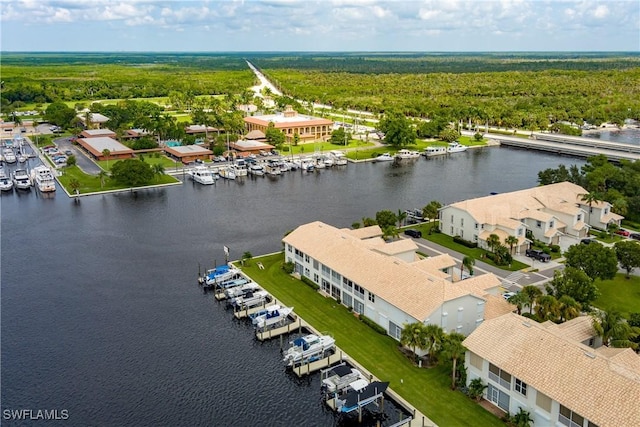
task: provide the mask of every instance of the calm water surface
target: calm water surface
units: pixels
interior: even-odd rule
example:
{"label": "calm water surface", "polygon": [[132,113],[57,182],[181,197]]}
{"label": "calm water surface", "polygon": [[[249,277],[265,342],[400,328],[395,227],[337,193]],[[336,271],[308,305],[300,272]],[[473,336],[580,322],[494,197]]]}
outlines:
{"label": "calm water surface", "polygon": [[234,320],[230,312],[203,293],[196,284],[197,270],[223,261],[223,245],[230,246],[232,259],[247,251],[256,255],[280,250],[282,234],[301,224],[317,219],[342,228],[384,209],[420,208],[433,199],[444,203],[535,186],[538,170],[565,164],[584,164],[583,160],[498,147],[472,150],[445,158],[421,160],[398,168],[388,163],[352,165],[312,174],[291,172],[276,179],[248,179],[205,187],[192,183],[163,189],[82,198],[78,204],[59,191],[53,198],[42,198],[37,192],[3,194],[0,199],[1,231],[2,409],[68,409],[71,425],[103,425],[330,426],[337,423],[332,413],[320,402],[318,375],[301,381],[286,373],[280,361],[279,341],[258,343],[249,324]]}

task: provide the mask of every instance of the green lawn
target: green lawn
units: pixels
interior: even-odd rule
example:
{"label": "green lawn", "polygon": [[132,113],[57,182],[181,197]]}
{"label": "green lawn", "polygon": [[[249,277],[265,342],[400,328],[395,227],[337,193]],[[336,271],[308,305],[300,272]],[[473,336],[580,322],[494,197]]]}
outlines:
{"label": "green lawn", "polygon": [[288,275],[281,269],[283,253],[258,258],[265,268],[261,270],[256,267],[256,260],[251,261],[249,266],[243,267],[243,271],[262,286],[281,302],[288,306],[293,306],[297,314],[319,331],[329,333],[336,339],[337,345],[378,378],[391,383],[391,387],[420,411],[441,426],[499,426],[504,424],[499,419],[484,409],[460,392],[449,390],[451,367],[447,362],[438,367],[429,369],[415,367],[399,350],[399,343],[388,336],[379,334],[354,317],[348,309],[331,298],[325,297],[308,286]]}
{"label": "green lawn", "polygon": [[[84,173],[76,166],[63,168],[63,175],[59,177],[59,181],[71,195],[73,192],[70,185],[70,181],[75,178],[80,182],[80,186],[79,190],[80,194],[121,189],[128,189],[129,187],[117,184],[108,177],[104,177],[104,186],[101,182],[100,177]],[[178,182],[180,181],[170,175],[160,175],[162,176],[157,176],[148,184],[151,185],[166,184]]]}
{"label": "green lawn", "polygon": [[517,271],[529,267],[528,265],[516,260],[512,261],[511,266],[498,266],[491,260],[485,257],[486,250],[478,248],[470,248],[454,242],[452,237],[441,233],[434,232],[430,235],[428,230],[432,227],[437,227],[437,222],[432,222],[434,223],[426,224],[427,223],[406,227],[421,230],[423,238],[463,254],[497,267],[504,270],[513,271]]}
{"label": "green lawn", "polygon": [[[138,154],[137,157],[139,160],[142,155],[143,160],[147,163],[151,165],[158,164],[162,164],[165,169],[168,170],[176,167],[176,160],[171,159],[164,155],[161,155],[157,157],[151,153],[149,154]],[[114,159],[112,160],[101,160],[96,162],[103,170],[108,171],[110,170],[114,163],[118,161]],[[179,166],[183,166],[181,162],[177,162]]]}
{"label": "green lawn", "polygon": [[626,279],[625,274],[617,274],[613,280],[608,280],[604,281],[597,279],[595,283],[600,291],[601,295],[593,304],[593,305],[606,311],[615,310],[620,312],[625,318],[629,318],[630,313],[640,312],[640,277],[632,275],[630,279]]}

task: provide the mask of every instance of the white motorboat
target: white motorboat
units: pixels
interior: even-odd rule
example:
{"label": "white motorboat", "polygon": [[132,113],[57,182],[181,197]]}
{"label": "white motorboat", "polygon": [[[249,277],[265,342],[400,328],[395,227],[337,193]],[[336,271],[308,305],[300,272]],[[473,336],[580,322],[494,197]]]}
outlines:
{"label": "white motorboat", "polygon": [[333,157],[334,156],[324,155],[320,157],[319,161],[320,161],[327,167],[332,167],[335,165]]}
{"label": "white motorboat", "polygon": [[455,141],[448,144],[447,151],[449,153],[463,152],[467,150],[468,146],[463,145],[458,142],[459,141]]}
{"label": "white motorboat", "polygon": [[315,160],[311,158],[301,158],[300,161],[300,168],[304,171],[309,172],[313,172],[315,169]]}
{"label": "white motorboat", "polygon": [[12,191],[14,186],[14,182],[6,175],[4,169],[0,167],[0,191]]}
{"label": "white motorboat", "polygon": [[394,157],[390,155],[391,154],[387,152],[380,155],[375,158],[375,161],[379,162],[384,161],[393,161],[394,159]]}
{"label": "white motorboat", "polygon": [[440,155],[444,155],[448,153],[447,147],[445,146],[430,146],[425,148],[425,153],[424,153],[426,157],[432,157]]}
{"label": "white motorboat", "polygon": [[266,314],[274,312],[281,309],[282,307],[278,304],[274,304],[267,306],[260,310],[256,312],[249,315],[249,317],[252,321],[252,324],[256,325],[256,318],[266,315]]}
{"label": "white motorboat", "polygon": [[56,190],[55,181],[53,174],[50,168],[42,165],[35,167],[32,171],[32,181],[39,191],[44,192],[53,192]]}
{"label": "white motorboat", "polygon": [[15,188],[21,190],[30,190],[33,185],[31,178],[25,169],[16,169],[13,173],[13,180]]}
{"label": "white motorboat", "polygon": [[296,339],[290,343],[290,347],[285,351],[283,360],[289,367],[300,363],[309,362],[321,359],[328,352],[335,350],[335,342],[334,338],[328,335],[323,335],[319,336],[314,334],[310,334]]}
{"label": "white motorboat", "polygon": [[293,311],[293,307],[283,307],[278,309],[272,310],[260,316],[256,316],[252,321],[253,325],[258,329],[262,330],[282,325]]}
{"label": "white motorboat", "polygon": [[269,159],[266,163],[264,167],[264,172],[268,175],[274,176],[281,175],[282,171],[279,163],[277,160],[273,160]]}
{"label": "white motorboat", "polygon": [[285,161],[286,167],[288,167],[289,170],[293,171],[297,171],[300,167],[300,163],[295,161]]}
{"label": "white motorboat", "polygon": [[226,299],[232,299],[237,297],[246,295],[250,293],[255,292],[261,289],[256,283],[252,282],[236,287],[225,289],[224,294]]}
{"label": "white motorboat", "polygon": [[245,295],[236,297],[231,300],[231,304],[234,308],[238,310],[242,310],[251,308],[259,306],[269,301],[269,296],[268,292],[263,290],[258,291],[249,293]]}
{"label": "white motorboat", "polygon": [[233,166],[227,166],[219,169],[218,172],[219,176],[225,179],[234,180],[236,179],[236,174],[234,169]]}
{"label": "white motorboat", "polygon": [[283,161],[279,161],[281,162],[278,162],[281,172],[287,172],[291,170],[291,165],[289,162]]}
{"label": "white motorboat", "polygon": [[16,163],[17,159],[17,158],[13,149],[11,148],[5,148],[3,151],[3,157],[5,162],[8,163]]}
{"label": "white motorboat", "polygon": [[236,159],[232,167],[235,173],[236,177],[243,177],[248,175],[248,167],[247,163],[245,159]]}
{"label": "white motorboat", "polygon": [[210,185],[215,183],[215,178],[213,173],[208,167],[204,166],[196,166],[196,167],[188,171],[187,175],[188,174],[192,180],[200,184],[205,185]]}
{"label": "white motorboat", "polygon": [[348,164],[348,160],[346,156],[342,151],[336,150],[331,150],[330,153],[336,166],[343,166]]}
{"label": "white motorboat", "polygon": [[241,271],[229,265],[222,265],[206,271],[205,275],[198,278],[199,283],[209,285],[213,285],[235,278]]}
{"label": "white motorboat", "polygon": [[321,157],[315,157],[317,158],[313,159],[314,165],[316,169],[323,169],[327,167],[327,166],[324,162],[323,158]]}
{"label": "white motorboat", "polygon": [[248,172],[250,175],[259,176],[263,176],[265,175],[265,171],[263,166],[259,164],[251,164],[249,167]]}
{"label": "white motorboat", "polygon": [[414,151],[406,149],[400,149],[396,154],[396,158],[402,160],[412,159],[416,159],[420,157],[420,153],[418,151]]}
{"label": "white motorboat", "polygon": [[366,378],[358,369],[354,368],[343,362],[341,364],[325,370],[321,371],[322,385],[322,391],[328,394],[341,393],[349,388],[354,389],[361,388],[369,384]]}

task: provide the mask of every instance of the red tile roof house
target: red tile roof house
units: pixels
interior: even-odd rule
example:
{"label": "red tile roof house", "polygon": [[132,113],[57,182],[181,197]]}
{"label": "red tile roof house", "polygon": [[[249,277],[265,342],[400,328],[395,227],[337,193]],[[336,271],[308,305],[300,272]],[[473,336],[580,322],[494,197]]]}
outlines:
{"label": "red tile roof house", "polygon": [[289,106],[283,113],[270,115],[245,117],[244,120],[246,129],[250,132],[255,130],[259,130],[266,134],[269,123],[273,123],[276,129],[282,131],[285,135],[287,142],[292,142],[295,134],[298,134],[300,143],[321,141],[325,141],[329,139],[333,130],[333,121],[327,119],[304,115],[300,115]]}
{"label": "red tile roof house", "polygon": [[[108,137],[94,137],[90,138],[78,138],[76,142],[97,160],[108,160],[132,158],[134,154],[133,150],[129,148],[112,138]],[[103,155],[104,150],[110,151],[108,156]]]}

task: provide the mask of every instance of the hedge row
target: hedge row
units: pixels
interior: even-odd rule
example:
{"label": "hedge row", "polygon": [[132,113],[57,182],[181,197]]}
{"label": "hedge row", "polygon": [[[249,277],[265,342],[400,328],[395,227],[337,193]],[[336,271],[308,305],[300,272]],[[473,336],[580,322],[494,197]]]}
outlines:
{"label": "hedge row", "polygon": [[471,248],[477,248],[477,243],[468,241],[458,236],[454,236],[453,239],[454,242],[465,246]]}

